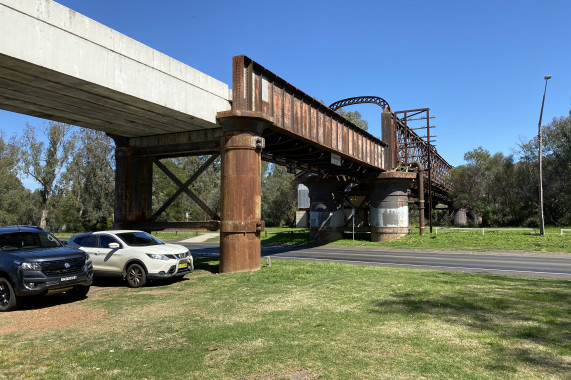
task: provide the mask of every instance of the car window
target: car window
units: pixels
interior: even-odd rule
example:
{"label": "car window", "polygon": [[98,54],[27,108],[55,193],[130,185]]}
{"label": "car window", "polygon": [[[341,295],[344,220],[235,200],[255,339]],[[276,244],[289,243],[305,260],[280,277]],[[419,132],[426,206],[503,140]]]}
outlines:
{"label": "car window", "polygon": [[120,233],[116,235],[128,245],[133,246],[148,246],[164,244],[162,241],[145,232],[139,231],[137,232],[132,232]]}
{"label": "car window", "polygon": [[108,235],[100,235],[99,238],[99,247],[102,248],[109,248],[109,244],[112,243],[118,243],[118,241],[114,238]]}
{"label": "car window", "polygon": [[85,236],[81,236],[74,239],[73,242],[82,247],[88,247],[93,248],[97,247],[97,237],[94,235],[89,235]]}
{"label": "car window", "polygon": [[0,249],[4,251],[23,249],[50,248],[55,247],[60,247],[61,243],[52,235],[47,233],[25,232],[18,232],[0,235]]}

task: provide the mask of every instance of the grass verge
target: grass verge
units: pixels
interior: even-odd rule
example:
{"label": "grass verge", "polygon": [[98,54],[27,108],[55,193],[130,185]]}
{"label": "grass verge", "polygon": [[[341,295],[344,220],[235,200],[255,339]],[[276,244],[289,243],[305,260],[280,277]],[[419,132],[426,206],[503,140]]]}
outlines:
{"label": "grass verge", "polygon": [[[532,231],[518,230],[486,231],[483,236],[481,230],[452,230],[440,229],[436,235],[435,230],[431,235],[427,229],[427,233],[422,237],[415,231],[401,239],[390,242],[370,242],[370,236],[364,233],[356,234],[353,241],[352,234],[346,233],[345,238],[328,244],[348,246],[374,246],[398,248],[450,251],[454,250],[463,251],[510,251],[552,252],[571,253],[571,233],[560,234],[560,228],[547,228],[545,236],[535,235]],[[267,234],[262,233],[262,243],[267,244],[325,244],[310,240],[308,231],[299,229],[269,228]]]}
{"label": "grass verge", "polygon": [[[276,261],[258,272],[216,275],[218,261],[196,259],[197,271],[179,282],[136,289],[121,286],[97,288],[85,300],[61,305],[55,295],[52,304],[40,306],[28,305],[26,310],[2,314],[0,321],[0,379],[159,379],[174,378],[197,379],[447,379],[566,379],[571,371],[571,289],[569,281],[345,265],[341,264]],[[74,309],[79,314],[75,323],[45,327],[41,320],[50,316],[71,316]]]}

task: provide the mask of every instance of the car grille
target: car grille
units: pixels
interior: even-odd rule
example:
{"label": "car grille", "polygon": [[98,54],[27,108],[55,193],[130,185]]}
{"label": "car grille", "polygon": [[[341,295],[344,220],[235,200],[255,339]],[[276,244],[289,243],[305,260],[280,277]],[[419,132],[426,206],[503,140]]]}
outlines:
{"label": "car grille", "polygon": [[[54,261],[42,262],[42,271],[48,276],[55,276],[69,274],[79,273],[82,271],[85,264],[85,258],[72,258],[74,259],[58,260]],[[66,268],[66,263],[68,264],[69,268]]]}
{"label": "car grille", "polygon": [[178,254],[170,254],[164,255],[171,259],[180,259],[188,257],[187,254],[188,253],[182,253]]}

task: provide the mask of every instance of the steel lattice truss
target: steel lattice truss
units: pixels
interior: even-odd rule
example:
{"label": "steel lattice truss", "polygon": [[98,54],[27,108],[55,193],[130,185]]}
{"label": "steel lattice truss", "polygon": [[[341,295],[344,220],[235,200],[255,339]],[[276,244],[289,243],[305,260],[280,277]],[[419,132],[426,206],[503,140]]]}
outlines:
{"label": "steel lattice truss", "polygon": [[452,188],[447,175],[452,166],[445,161],[438,153],[435,147],[427,142],[406,125],[402,120],[395,117],[395,125],[397,152],[397,160],[399,166],[406,166],[410,165],[414,162],[420,162],[423,166],[425,170],[425,177],[428,179],[429,174],[428,169],[430,172],[432,191],[440,198],[446,200],[448,191]]}
{"label": "steel lattice truss", "polygon": [[[392,111],[387,101],[382,98],[374,96],[362,96],[349,98],[338,101],[329,106],[333,111],[343,107],[356,104],[371,103],[379,105],[382,109],[391,112],[394,121],[395,131],[395,149],[397,153],[397,167],[405,167],[410,165],[415,162],[421,163],[424,169],[424,175],[427,183],[429,183],[428,190],[431,194],[444,201],[448,201],[448,192],[452,189],[447,175],[452,166],[445,161],[438,153],[433,145],[431,145],[429,134],[430,127],[428,122],[429,118],[427,109],[410,110],[413,116],[426,113],[427,127],[427,140],[425,140],[411,129],[407,124],[407,111],[393,112]],[[396,115],[404,112],[404,118],[400,119]]]}

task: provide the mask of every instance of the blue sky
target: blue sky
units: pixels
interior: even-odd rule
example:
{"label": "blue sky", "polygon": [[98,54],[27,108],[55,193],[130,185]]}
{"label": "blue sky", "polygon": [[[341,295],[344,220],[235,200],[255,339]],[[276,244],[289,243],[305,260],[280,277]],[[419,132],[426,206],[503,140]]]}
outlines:
{"label": "blue sky", "polygon": [[[464,153],[481,146],[493,153],[512,154],[520,139],[529,140],[536,134],[546,74],[553,76],[548,85],[543,120],[545,125],[554,117],[567,116],[571,107],[571,1],[486,0],[478,1],[333,1],[309,0],[267,1],[119,0],[60,0],[58,2],[230,85],[232,56],[245,54],[308,94],[328,104],[341,99],[357,96],[380,96],[387,100],[394,110],[430,107],[438,152],[452,165],[462,165]],[[0,110],[0,124],[5,137],[21,130],[27,122],[40,127],[42,120]],[[369,123],[369,132],[380,137],[380,108],[373,105],[360,105],[347,110],[358,110]]]}

